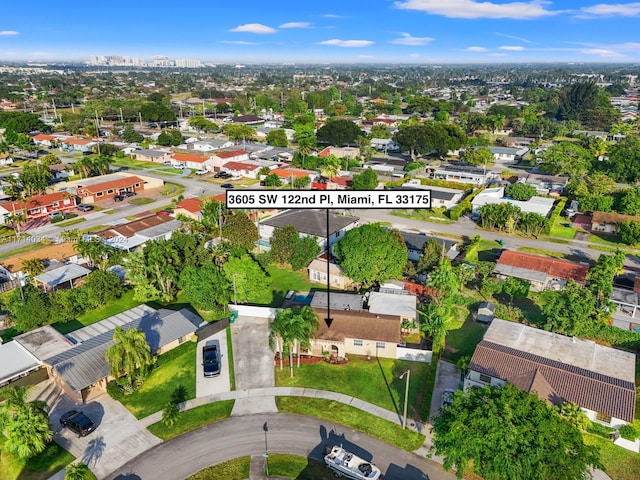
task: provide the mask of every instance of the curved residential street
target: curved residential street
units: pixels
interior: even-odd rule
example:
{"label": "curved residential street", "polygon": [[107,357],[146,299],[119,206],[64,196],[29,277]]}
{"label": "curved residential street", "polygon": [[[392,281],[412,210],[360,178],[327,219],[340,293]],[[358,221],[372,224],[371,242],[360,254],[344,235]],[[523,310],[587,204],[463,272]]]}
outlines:
{"label": "curved residential street", "polygon": [[[325,444],[342,444],[344,448],[366,459],[371,459],[382,471],[384,480],[453,480],[456,475],[443,471],[439,464],[402,450],[336,423],[310,417],[274,413],[242,416],[209,425],[153,447],[117,470],[107,477],[108,480],[174,480],[188,477],[206,467],[231,459],[247,455],[262,455],[266,450],[270,453],[287,453],[322,460]],[[263,428],[266,421],[268,429],[265,435]]]}

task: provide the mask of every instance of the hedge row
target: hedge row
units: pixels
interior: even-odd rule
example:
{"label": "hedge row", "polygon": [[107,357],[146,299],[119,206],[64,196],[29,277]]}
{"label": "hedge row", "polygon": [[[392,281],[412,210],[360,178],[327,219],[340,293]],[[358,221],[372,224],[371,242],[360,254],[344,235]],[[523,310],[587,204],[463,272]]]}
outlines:
{"label": "hedge row", "polygon": [[550,217],[548,226],[544,233],[549,234],[552,227],[557,221],[564,210],[567,201],[567,197],[560,197],[554,208]]}
{"label": "hedge row", "polygon": [[472,211],[472,206],[471,202],[475,196],[479,194],[485,188],[483,187],[477,189],[467,196],[457,205],[453,209],[449,210],[448,214],[450,219],[455,221],[459,219],[463,215]]}

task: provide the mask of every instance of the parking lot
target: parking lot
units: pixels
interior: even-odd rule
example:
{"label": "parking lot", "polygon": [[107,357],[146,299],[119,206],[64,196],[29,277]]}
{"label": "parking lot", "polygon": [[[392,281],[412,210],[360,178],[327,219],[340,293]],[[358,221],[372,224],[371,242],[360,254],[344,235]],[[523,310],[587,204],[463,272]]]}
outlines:
{"label": "parking lot", "polygon": [[[229,391],[231,390],[230,385],[229,362],[226,333],[226,329],[198,342],[196,357],[196,397],[198,398]],[[203,364],[203,347],[215,340],[219,342],[221,358],[221,367],[219,376],[205,378]]]}

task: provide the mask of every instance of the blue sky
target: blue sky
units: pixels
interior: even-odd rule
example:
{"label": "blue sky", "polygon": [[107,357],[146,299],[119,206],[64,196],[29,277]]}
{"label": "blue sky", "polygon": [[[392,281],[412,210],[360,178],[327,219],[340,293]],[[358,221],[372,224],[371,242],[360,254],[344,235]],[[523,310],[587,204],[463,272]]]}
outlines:
{"label": "blue sky", "polygon": [[191,58],[220,63],[452,63],[595,62],[640,62],[640,2],[572,0],[553,1],[467,0],[276,0],[266,1],[184,0],[180,1],[114,0],[92,2],[72,0],[58,2],[31,0],[27,6],[22,2],[6,2],[0,16],[0,61],[21,61],[88,60],[91,55],[119,55],[149,59],[160,55],[172,58]]}

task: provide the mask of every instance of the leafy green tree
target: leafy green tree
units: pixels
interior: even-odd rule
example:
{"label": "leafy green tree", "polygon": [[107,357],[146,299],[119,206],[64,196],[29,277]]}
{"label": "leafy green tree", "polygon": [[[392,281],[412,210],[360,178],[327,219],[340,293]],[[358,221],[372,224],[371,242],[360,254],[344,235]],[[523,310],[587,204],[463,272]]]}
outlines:
{"label": "leafy green tree", "polygon": [[330,179],[338,175],[342,163],[340,159],[331,153],[329,156],[324,159],[324,165],[323,163],[321,174],[325,177]]}
{"label": "leafy green tree", "polygon": [[494,157],[491,151],[487,148],[469,148],[464,151],[461,155],[461,160],[470,164],[478,166],[492,166],[494,163]]}
{"label": "leafy green tree", "polygon": [[311,181],[311,180],[308,176],[304,176],[302,177],[297,177],[294,181],[294,188],[299,190],[302,189],[306,188],[310,185]]}
{"label": "leafy green tree", "polygon": [[621,223],[619,229],[619,234],[622,240],[625,244],[633,246],[640,243],[640,221],[628,220]]}
{"label": "leafy green tree", "polygon": [[301,167],[305,168],[305,157],[312,153],[317,145],[317,140],[313,125],[305,125],[296,126],[294,129],[294,139],[298,145],[298,151],[302,158]]}
{"label": "leafy green tree", "polygon": [[244,140],[248,141],[256,139],[256,130],[248,125],[236,124],[229,124],[222,128],[224,132],[230,140],[235,141]]}
{"label": "leafy green tree", "polygon": [[259,240],[258,230],[256,226],[243,211],[234,211],[228,218],[226,223],[223,227],[223,238],[227,240],[237,247],[243,248],[248,251],[252,250],[255,246],[255,242]]}
{"label": "leafy green tree", "polygon": [[300,239],[300,235],[299,234],[293,225],[288,225],[275,228],[273,234],[270,239],[271,248],[269,254],[270,258],[274,261],[281,264],[290,263]]}
{"label": "leafy green tree", "polygon": [[36,131],[47,132],[51,130],[50,126],[41,121],[38,114],[33,113],[6,111],[2,111],[0,114],[0,128],[6,129],[8,131],[25,134]]}
{"label": "leafy green tree", "polygon": [[282,186],[282,182],[280,178],[277,174],[273,173],[269,173],[269,174],[265,176],[264,181],[265,186],[270,187],[277,187]]}
{"label": "leafy green tree", "polygon": [[117,377],[124,377],[130,386],[132,385],[134,378],[140,375],[145,377],[153,363],[153,357],[146,339],[145,333],[135,328],[131,328],[127,330],[123,330],[121,326],[116,326],[114,331],[113,340],[113,344],[109,346],[105,354],[105,359],[110,366],[112,376]]}
{"label": "leafy green tree", "polygon": [[364,135],[361,129],[352,121],[343,119],[337,119],[328,121],[321,127],[317,130],[317,141],[336,146],[342,146],[348,144],[355,144],[358,137]]}
{"label": "leafy green tree", "polygon": [[122,134],[122,138],[125,142],[132,143],[139,143],[144,140],[144,136],[135,130],[131,125],[127,125],[123,130]]}
{"label": "leafy green tree", "polygon": [[19,175],[18,180],[21,185],[24,195],[28,197],[37,194],[43,194],[45,191],[53,175],[50,170],[48,165],[30,162],[25,164],[22,171]]}
{"label": "leafy green tree", "polygon": [[234,302],[242,303],[246,303],[255,298],[261,298],[268,294],[269,290],[269,279],[267,275],[256,261],[248,254],[245,254],[239,257],[231,257],[223,266],[223,270],[226,277],[233,287]]}
{"label": "leafy green tree", "polygon": [[371,138],[386,139],[392,139],[392,134],[389,129],[386,125],[375,124],[371,127],[370,136]]}
{"label": "leafy green tree", "polygon": [[108,304],[121,297],[125,290],[119,277],[113,272],[102,270],[95,270],[86,277],[83,288],[87,290],[89,300],[94,307],[100,307]]}
{"label": "leafy green tree", "polygon": [[109,255],[113,253],[113,248],[103,243],[101,239],[97,238],[91,238],[87,240],[80,239],[76,242],[73,247],[78,253],[81,256],[87,258],[92,266],[98,265],[105,266],[108,260]]}
{"label": "leafy green tree", "polygon": [[528,280],[521,279],[514,277],[508,277],[505,281],[503,285],[502,292],[510,297],[510,305],[512,304],[515,297],[526,297],[529,292],[531,284]]}
{"label": "leafy green tree", "polygon": [[176,247],[175,243],[170,240],[161,239],[156,241],[146,243],[143,251],[145,264],[147,271],[147,281],[151,280],[159,293],[160,297],[163,301],[170,301],[174,299],[177,293],[178,287],[179,274],[183,264],[180,252]]}
{"label": "leafy green tree", "polygon": [[573,402],[563,402],[560,406],[556,407],[561,416],[576,428],[582,432],[585,432],[591,424],[591,422],[579,405]]}
{"label": "leafy green tree", "polygon": [[546,318],[544,328],[547,330],[567,335],[579,335],[582,331],[587,331],[592,327],[598,323],[597,314],[596,299],[591,290],[584,288],[579,284],[573,280],[569,280],[561,291],[549,291],[545,292],[545,302],[541,309]]}
{"label": "leafy green tree", "polygon": [[42,401],[26,402],[29,387],[4,387],[3,392],[4,401],[0,406],[0,427],[6,438],[2,447],[4,451],[20,459],[27,459],[44,451],[53,438],[53,434],[49,426],[49,421],[46,411],[46,403]]}
{"label": "leafy green tree", "polygon": [[165,426],[170,427],[174,425],[177,421],[179,417],[180,411],[178,404],[172,401],[168,401],[165,405],[162,411],[161,421]]}
{"label": "leafy green tree", "polygon": [[279,147],[288,147],[288,140],[284,129],[275,129],[277,130],[272,130],[267,133],[266,140],[267,144],[272,146]]}
{"label": "leafy green tree", "polygon": [[205,132],[215,132],[219,131],[219,127],[213,122],[203,117],[199,116],[194,116],[189,119],[189,125],[192,127]]}
{"label": "leafy green tree", "polygon": [[610,297],[613,292],[613,285],[614,277],[622,273],[624,265],[625,255],[619,248],[614,255],[609,255],[601,254],[596,263],[589,271],[586,278],[589,282],[589,288],[593,293],[598,303],[606,307],[608,306]]}
{"label": "leafy green tree", "polygon": [[54,154],[50,153],[48,153],[39,159],[40,163],[41,163],[48,166],[61,164],[62,163],[58,156]]}
{"label": "leafy green tree", "polygon": [[539,167],[541,171],[555,175],[566,174],[573,176],[580,176],[585,174],[591,170],[594,159],[593,155],[587,150],[576,144],[568,142],[560,142],[548,148],[544,153],[542,157],[542,162]]}
{"label": "leafy green tree", "polygon": [[224,305],[231,298],[231,285],[224,274],[212,262],[208,262],[199,267],[193,266],[186,266],[180,274],[179,285],[189,300],[189,302],[198,308],[210,311],[221,305]]}
{"label": "leafy green tree", "polygon": [[71,464],[65,467],[65,473],[64,480],[86,480],[92,477],[92,474],[89,468],[86,464],[80,462]]}
{"label": "leafy green tree", "polygon": [[184,140],[181,133],[177,130],[173,129],[166,129],[161,132],[156,141],[157,144],[161,146],[177,146],[183,143]]}
{"label": "leafy green tree", "polygon": [[23,287],[13,290],[9,296],[7,304],[11,317],[15,319],[16,323],[16,329],[22,332],[26,332],[47,324],[51,321],[49,311],[51,304],[49,296],[32,285],[28,284]]}
{"label": "leafy green tree", "polygon": [[527,201],[531,198],[537,194],[537,190],[533,185],[527,184],[521,182],[517,182],[508,185],[505,189],[505,196],[513,198],[515,200],[523,201]]}
{"label": "leafy green tree", "polygon": [[313,259],[317,257],[321,250],[315,237],[306,236],[302,238],[299,238],[290,261],[292,269],[297,271],[307,267]]}
{"label": "leafy green tree", "polygon": [[428,273],[430,271],[439,263],[442,256],[442,251],[443,249],[439,242],[434,238],[430,238],[424,243],[422,253],[417,262],[416,272],[420,274]]}
{"label": "leafy green tree", "polygon": [[351,188],[354,190],[371,190],[375,189],[378,185],[378,177],[376,172],[369,167],[361,172],[363,173],[353,175],[352,180],[352,184]]}
{"label": "leafy green tree", "polygon": [[624,189],[621,194],[619,212],[624,214],[633,215],[640,215],[640,188],[636,187],[634,188]]}
{"label": "leafy green tree", "polygon": [[228,213],[226,209],[226,205],[224,202],[220,202],[216,200],[207,200],[202,203],[201,208],[202,224],[206,227],[207,231],[216,235],[220,232]]}
{"label": "leafy green tree", "polygon": [[609,146],[606,161],[597,163],[596,167],[603,171],[616,181],[632,184],[636,182],[640,179],[640,138],[633,136],[628,136]]}
{"label": "leafy green tree", "polygon": [[381,284],[391,279],[400,279],[408,258],[407,248],[403,240],[399,240],[391,231],[379,225],[373,224],[366,224],[348,231],[334,246],[334,254],[338,259],[345,274],[354,281],[368,287],[376,283]]}
{"label": "leafy green tree", "polygon": [[453,404],[442,410],[433,422],[434,444],[432,451],[436,454],[444,456],[444,470],[456,469],[457,478],[462,478],[467,467],[472,467],[475,474],[487,479],[552,480],[559,478],[570,480],[582,480],[588,476],[590,467],[601,468],[597,447],[586,445],[580,431],[558,415],[554,410],[536,396],[519,390],[511,384],[505,384],[502,388],[486,387],[482,389],[469,389],[465,394],[459,393],[455,395]]}

